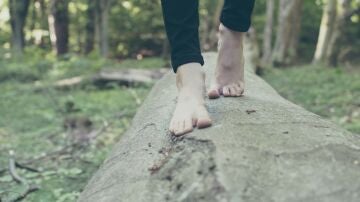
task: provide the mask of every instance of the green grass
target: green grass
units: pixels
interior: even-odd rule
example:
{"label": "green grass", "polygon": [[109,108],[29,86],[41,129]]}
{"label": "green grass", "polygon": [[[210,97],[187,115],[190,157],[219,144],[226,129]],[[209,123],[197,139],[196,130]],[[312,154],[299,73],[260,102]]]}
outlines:
{"label": "green grass", "polygon": [[[64,128],[64,124],[67,120],[74,119],[78,120],[89,119],[93,124],[92,130],[96,131],[104,127],[105,122],[108,126],[101,134],[89,142],[77,145],[73,152],[64,154],[58,154],[52,157],[34,162],[28,165],[42,171],[35,173],[18,168],[17,172],[30,183],[40,185],[40,190],[28,195],[24,201],[39,202],[49,202],[76,201],[77,197],[91,176],[101,164],[114,143],[118,141],[121,136],[131,124],[131,120],[139,105],[136,100],[143,101],[152,85],[134,86],[130,88],[115,86],[109,89],[99,89],[89,84],[86,88],[75,88],[68,90],[57,90],[48,85],[59,79],[66,78],[73,76],[93,74],[102,68],[122,68],[126,67],[141,68],[163,67],[165,63],[160,59],[152,58],[140,60],[127,60],[123,62],[112,61],[96,58],[85,58],[73,56],[65,60],[58,60],[49,56],[42,60],[38,58],[32,59],[25,58],[19,61],[9,60],[0,60],[0,171],[7,168],[10,150],[15,151],[15,159],[21,163],[51,152],[56,151],[72,143],[77,136]],[[19,195],[26,188],[12,180],[9,171],[0,172],[0,201],[7,201]],[[73,106],[69,112],[69,102]],[[38,88],[40,82],[42,87]]]}
{"label": "green grass", "polygon": [[352,132],[360,134],[360,69],[333,68],[314,66],[301,66],[297,67],[280,69],[273,69],[266,71],[264,76],[265,80],[273,86],[282,96],[295,103],[302,106],[310,111],[329,119]]}
{"label": "green grass", "polygon": [[[91,75],[104,68],[153,68],[167,66],[163,60],[156,58],[148,58],[141,60],[125,60],[120,62],[101,59],[97,56],[83,57],[71,56],[62,60],[58,60],[50,55],[44,57],[36,56],[26,57],[21,60],[0,59],[0,171],[7,168],[10,150],[14,150],[16,161],[23,162],[46,153],[58,150],[71,143],[75,135],[64,128],[64,122],[71,119],[88,119],[92,121],[94,130],[101,129],[106,122],[109,126],[96,138],[86,144],[78,145],[73,152],[54,156],[34,162],[29,165],[42,171],[37,174],[23,169],[17,169],[18,173],[30,182],[40,186],[40,190],[29,195],[24,201],[37,202],[53,202],[75,201],[87,181],[101,164],[115,142],[117,142],[129,126],[132,118],[138,108],[137,99],[143,100],[152,86],[117,87],[106,89],[99,89],[89,84],[84,88],[75,88],[67,90],[57,90],[48,85],[59,79],[82,75]],[[283,96],[313,112],[325,117],[356,133],[360,132],[359,108],[360,104],[360,85],[359,70],[345,70],[305,66],[282,69],[274,69],[266,71],[265,79],[280,92]],[[14,182],[7,170],[0,173],[0,198],[5,201],[17,196],[23,191],[24,187]],[[69,111],[69,104],[73,105]],[[40,82],[42,87],[39,89]]]}

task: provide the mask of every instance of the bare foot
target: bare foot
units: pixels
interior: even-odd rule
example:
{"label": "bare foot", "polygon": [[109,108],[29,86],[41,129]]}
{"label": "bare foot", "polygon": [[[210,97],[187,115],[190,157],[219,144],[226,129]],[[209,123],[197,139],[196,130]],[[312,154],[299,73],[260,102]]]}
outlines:
{"label": "bare foot", "polygon": [[227,97],[234,97],[241,96],[244,91],[244,65],[243,46],[243,42],[242,40],[244,33],[240,32],[233,31],[227,28],[221,24],[219,30],[219,35],[218,52],[219,52],[216,70],[215,71],[215,77],[212,82],[208,95],[210,99],[214,99],[219,98],[221,94]]}
{"label": "bare foot", "polygon": [[177,71],[177,86],[179,91],[176,108],[173,115],[170,125],[169,129],[174,135],[179,136],[192,131],[194,127],[203,128],[207,127],[211,125],[211,120],[207,111],[205,107],[204,99],[204,95],[205,83],[204,85],[205,76],[201,69],[201,65],[197,63],[189,63],[179,67]]}

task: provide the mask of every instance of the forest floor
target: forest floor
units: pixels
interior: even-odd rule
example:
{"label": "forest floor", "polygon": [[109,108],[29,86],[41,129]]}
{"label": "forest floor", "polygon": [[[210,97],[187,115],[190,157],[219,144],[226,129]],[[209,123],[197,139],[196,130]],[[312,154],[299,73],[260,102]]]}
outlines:
{"label": "forest floor", "polygon": [[[140,60],[126,60],[121,63],[117,63],[96,58],[84,58],[72,57],[67,60],[59,61],[49,58],[33,58],[22,61],[0,61],[0,198],[2,202],[17,198],[28,189],[23,182],[17,182],[13,179],[7,165],[14,160],[18,164],[15,168],[16,173],[28,183],[39,186],[39,190],[27,195],[24,201],[39,202],[55,201],[53,202],[75,201],[84,186],[95,170],[99,167],[114,143],[118,141],[121,136],[131,124],[131,120],[137,109],[151,88],[151,84],[128,87],[121,87],[114,85],[106,89],[100,89],[91,85],[85,87],[59,90],[50,86],[57,80],[79,75],[92,74],[105,67],[118,68],[131,67],[143,68],[160,67],[167,66],[163,60],[155,58]],[[301,67],[269,70],[265,72],[264,78],[285,97],[309,110],[335,122],[355,133],[360,133],[360,117],[359,113],[360,99],[360,70],[344,70],[306,66]],[[9,151],[15,152],[10,156]]]}
{"label": "forest floor", "polygon": [[343,67],[335,68],[308,65],[306,66],[302,66],[279,69],[272,69],[265,72],[263,78],[285,98],[301,106],[310,111],[336,123],[346,129],[354,133],[360,134],[360,68],[347,68]]}
{"label": "forest floor", "polygon": [[[128,60],[118,63],[103,60],[84,58],[70,58],[72,59],[58,62],[52,59],[38,60],[29,59],[23,62],[15,61],[0,61],[0,115],[0,201],[11,201],[27,191],[27,185],[14,181],[8,168],[10,159],[14,159],[18,165],[15,170],[21,178],[26,179],[27,183],[39,186],[39,190],[27,195],[24,201],[43,202],[64,202],[75,201],[77,197],[93,173],[101,164],[114,143],[118,141],[121,136],[131,124],[131,120],[137,109],[151,88],[152,84],[127,87],[112,85],[105,89],[100,89],[92,85],[64,90],[58,90],[50,86],[57,80],[79,75],[93,74],[101,68],[108,67],[119,69],[126,67],[139,68],[162,67],[166,65],[161,59],[151,58],[140,61]],[[14,156],[9,155],[9,151],[14,151]]]}

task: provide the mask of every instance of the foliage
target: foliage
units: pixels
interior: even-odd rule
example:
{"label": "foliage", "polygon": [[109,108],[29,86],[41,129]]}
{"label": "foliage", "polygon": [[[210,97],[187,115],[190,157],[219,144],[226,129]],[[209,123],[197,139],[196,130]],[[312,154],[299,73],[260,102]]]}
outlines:
{"label": "foliage", "polygon": [[[123,63],[114,61],[102,60],[95,56],[91,58],[86,58],[75,56],[70,56],[66,59],[58,60],[50,55],[45,56],[45,60],[40,60],[35,54],[33,58],[25,58],[21,61],[14,61],[10,59],[1,61],[1,75],[6,75],[7,79],[0,80],[0,115],[0,154],[0,170],[7,168],[8,160],[7,152],[14,149],[16,160],[21,163],[38,157],[45,153],[48,155],[52,152],[60,150],[73,142],[73,136],[64,125],[66,121],[73,118],[80,119],[85,118],[90,120],[93,124],[92,129],[97,131],[106,126],[106,130],[100,133],[96,139],[82,143],[69,153],[60,154],[41,160],[35,161],[27,166],[37,169],[41,172],[31,172],[27,170],[18,168],[17,172],[31,183],[40,185],[41,189],[27,196],[26,201],[46,202],[51,201],[75,201],[87,181],[102,162],[113,145],[129,126],[139,104],[133,100],[143,100],[151,86],[138,86],[133,88],[117,87],[105,90],[90,86],[84,89],[76,88],[64,91],[52,88],[50,84],[54,81],[64,77],[88,74],[104,67],[120,68],[129,67],[145,68],[165,65],[163,60],[154,58],[144,59],[140,62],[136,60],[127,60]],[[14,182],[11,178],[8,171],[0,174],[0,198],[5,201],[22,193],[25,187]],[[24,77],[12,77],[12,67],[19,67],[15,72],[20,73]],[[72,103],[72,111],[68,110],[68,103]],[[27,79],[29,75],[35,75],[33,79]],[[43,88],[38,88],[40,82]]]}
{"label": "foliage", "polygon": [[[89,0],[69,1],[70,24],[69,53],[58,58],[52,50],[47,19],[49,0],[44,0],[45,8],[40,7],[39,0],[34,0],[30,7],[25,30],[26,47],[22,56],[15,58],[10,50],[11,32],[9,20],[8,0],[0,1],[0,162],[0,199],[7,199],[18,195],[25,187],[14,182],[8,172],[1,172],[8,163],[8,151],[14,149],[16,161],[22,162],[56,151],[72,144],[74,140],[66,125],[69,119],[86,119],[91,121],[93,130],[98,130],[106,126],[106,130],[102,131],[98,137],[90,141],[84,141],[71,152],[67,152],[33,162],[29,166],[38,168],[40,172],[31,172],[25,169],[17,169],[19,174],[31,182],[41,186],[40,190],[29,195],[25,200],[39,202],[58,201],[75,201],[87,181],[104,159],[111,147],[121,136],[128,127],[138,107],[136,100],[143,100],[151,86],[138,86],[130,88],[114,86],[110,89],[99,89],[91,85],[85,87],[66,90],[59,90],[52,87],[54,81],[65,78],[91,75],[104,68],[156,68],[170,65],[158,56],[165,56],[169,53],[162,18],[160,0],[113,0],[109,13],[109,26],[110,56],[113,60],[101,58],[97,49],[84,57],[86,26],[89,19],[87,13]],[[266,71],[265,77],[283,96],[303,106],[309,110],[336,122],[353,132],[360,133],[359,106],[360,95],[359,70],[340,67],[332,70],[326,67],[300,66],[281,70],[273,69]],[[302,24],[299,47],[299,62],[309,62],[312,58],[317,40],[323,5],[321,0],[304,2]],[[351,52],[347,57],[358,58],[360,43],[358,39],[360,29],[358,15],[348,23],[343,42],[344,47]],[[215,23],[213,18],[218,0],[200,1],[200,16],[201,20],[200,37],[208,37],[209,31],[207,25]],[[256,1],[253,19],[253,25],[257,31],[260,44],[265,20],[266,1]]]}
{"label": "foliage", "polygon": [[[167,54],[168,47],[165,34],[161,10],[160,0],[143,0],[123,1],[117,0],[112,2],[109,14],[109,27],[110,55],[113,58],[123,58],[130,57],[134,58],[139,55],[152,56],[156,56]],[[301,26],[298,62],[307,61],[311,61],[316,46],[320,23],[324,4],[321,0],[315,1],[304,1]],[[30,7],[25,29],[27,46],[30,47],[40,48],[46,51],[51,51],[50,37],[48,32],[49,28],[46,19],[49,4],[49,0],[45,0],[45,8],[39,7],[39,1],[35,1]],[[71,53],[82,53],[85,46],[86,26],[88,19],[87,13],[88,7],[88,0],[81,0],[74,2],[70,2],[69,6],[70,22],[70,33],[69,44]],[[356,56],[359,52],[357,44],[359,43],[358,37],[360,30],[358,14],[353,16],[346,27],[346,35],[343,39],[345,54],[344,59],[356,59]],[[8,0],[0,2],[0,47],[3,47],[6,52],[9,52],[11,33],[8,10]],[[200,1],[200,16],[201,20],[200,35],[203,39],[208,36],[209,32],[204,25],[213,23],[213,17],[219,1],[215,0],[208,1]],[[261,44],[265,19],[266,1],[256,1],[253,19],[253,25],[257,31],[259,40]],[[359,5],[353,1],[353,10]],[[278,4],[275,9],[275,13],[278,13]],[[277,29],[276,22],[273,31]],[[275,21],[277,21],[277,17],[275,14]]]}
{"label": "foliage", "polygon": [[360,134],[360,113],[359,109],[360,103],[360,74],[359,69],[346,69],[342,68],[332,69],[325,67],[317,67],[309,65],[311,66],[304,66],[288,68],[283,70],[273,69],[265,73],[265,79],[284,97],[302,106],[310,111],[329,119],[337,123],[351,131]]}

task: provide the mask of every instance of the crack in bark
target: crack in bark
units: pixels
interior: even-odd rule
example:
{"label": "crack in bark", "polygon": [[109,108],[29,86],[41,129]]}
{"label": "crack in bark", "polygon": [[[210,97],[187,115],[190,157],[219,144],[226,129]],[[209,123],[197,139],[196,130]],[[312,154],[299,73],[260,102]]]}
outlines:
{"label": "crack in bark", "polygon": [[212,141],[206,140],[201,140],[193,138],[184,138],[180,139],[172,140],[172,145],[165,151],[169,151],[163,164],[151,176],[149,187],[152,193],[167,193],[162,196],[156,195],[152,196],[153,201],[205,201],[209,202],[214,201],[228,201],[225,188],[219,181],[216,173],[217,171],[217,166],[214,157],[216,149]]}

